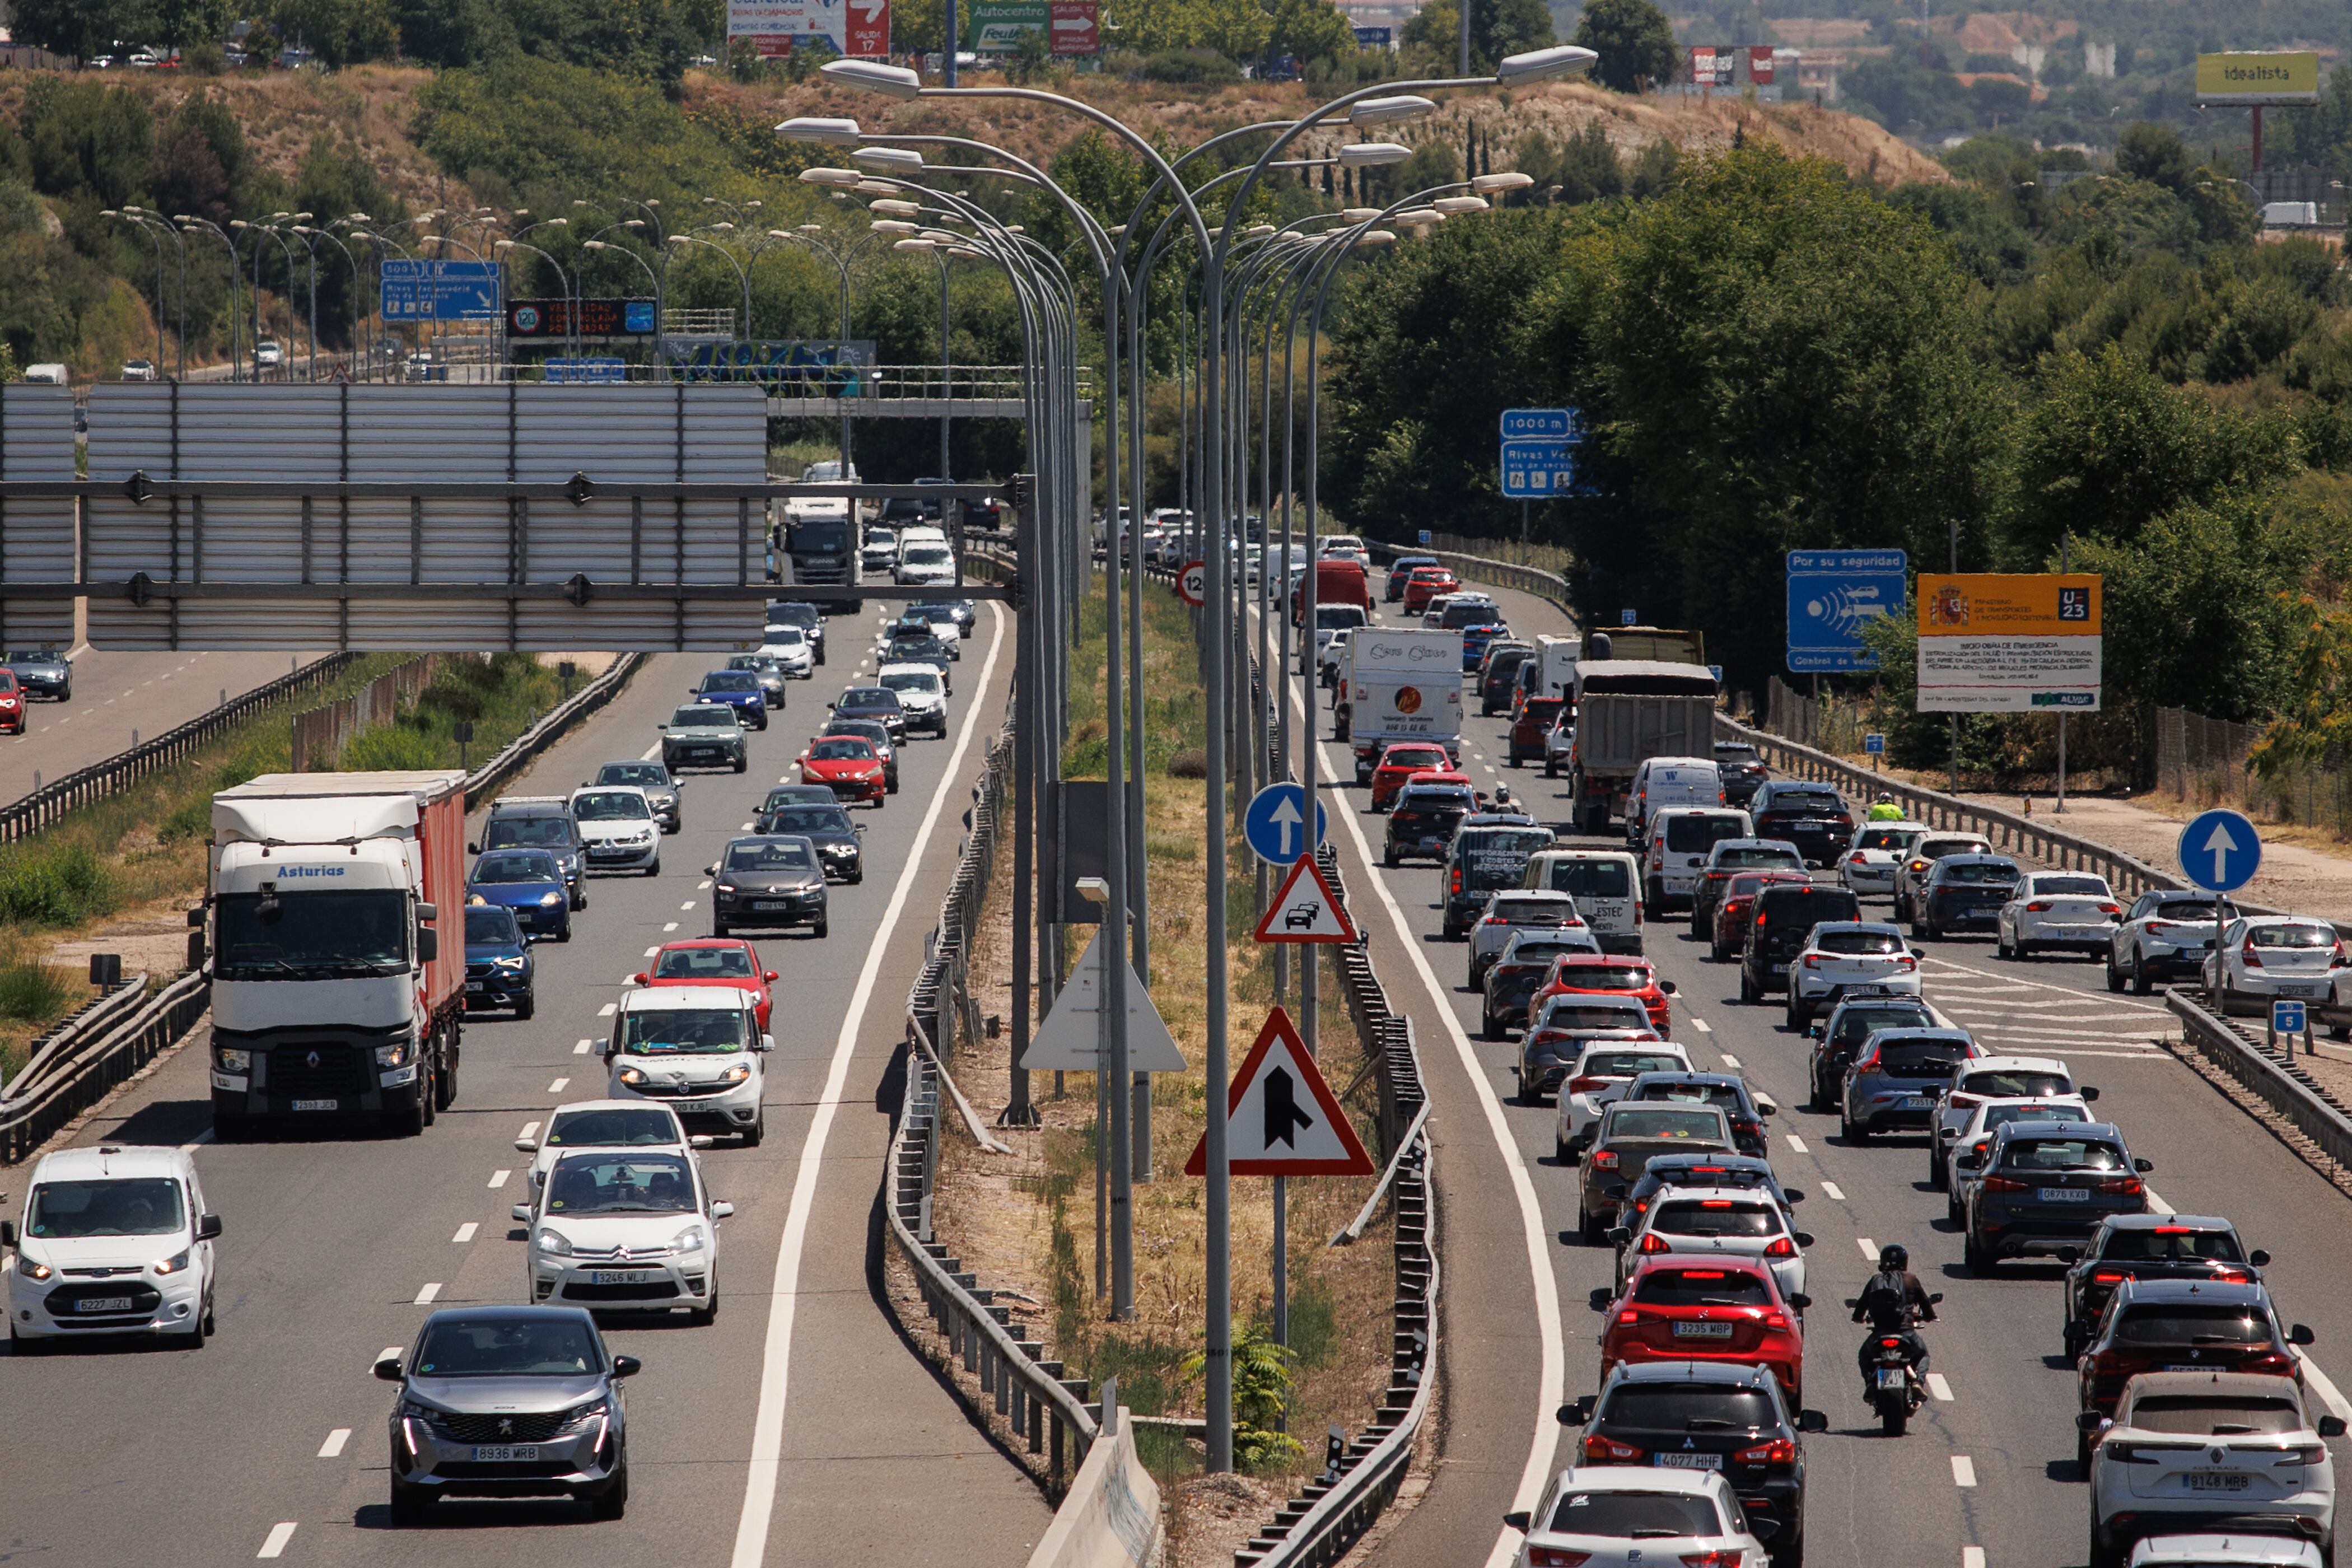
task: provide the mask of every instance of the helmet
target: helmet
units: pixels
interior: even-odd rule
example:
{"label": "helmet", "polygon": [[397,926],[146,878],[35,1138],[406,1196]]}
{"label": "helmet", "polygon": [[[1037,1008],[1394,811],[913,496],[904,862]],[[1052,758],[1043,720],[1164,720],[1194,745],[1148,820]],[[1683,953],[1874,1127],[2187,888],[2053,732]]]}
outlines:
{"label": "helmet", "polygon": [[1876,797],[1875,804],[1887,805],[1895,804],[1894,798],[1890,792],[1882,791]]}
{"label": "helmet", "polygon": [[1507,784],[1498,784],[1495,791],[1493,798],[1494,804],[1498,807],[1509,803],[1512,797]]}
{"label": "helmet", "polygon": [[1907,1271],[1908,1260],[1907,1248],[1900,1244],[1888,1244],[1880,1249],[1878,1267],[1882,1272],[1897,1273]]}

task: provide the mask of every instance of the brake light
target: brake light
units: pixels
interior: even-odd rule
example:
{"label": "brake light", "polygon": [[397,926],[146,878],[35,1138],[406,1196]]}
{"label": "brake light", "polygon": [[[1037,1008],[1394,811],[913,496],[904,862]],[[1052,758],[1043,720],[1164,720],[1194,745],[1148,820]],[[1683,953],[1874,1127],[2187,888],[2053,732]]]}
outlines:
{"label": "brake light", "polygon": [[1807,953],[1803,961],[1804,967],[1811,969],[1818,969],[1822,963],[1822,955],[1815,953]]}
{"label": "brake light", "polygon": [[2250,936],[2244,943],[2242,950],[2242,963],[2246,968],[2263,967],[2263,963],[2256,952]]}
{"label": "brake light", "polygon": [[1580,1568],[1590,1560],[1591,1552],[1543,1546],[1529,1546],[1528,1561],[1530,1568]]}
{"label": "brake light", "polygon": [[1882,1349],[1902,1349],[1902,1342],[1900,1339],[1892,1337],[1883,1337],[1879,1342]]}
{"label": "brake light", "polygon": [[1592,1155],[1591,1162],[1594,1167],[1601,1169],[1615,1169],[1618,1164],[1618,1155],[1612,1151],[1599,1151]]}
{"label": "brake light", "polygon": [[1693,1554],[1685,1554],[1680,1559],[1685,1568],[1741,1568],[1744,1553],[1737,1549],[1717,1549]]}
{"label": "brake light", "polygon": [[2024,1182],[2004,1177],[1987,1175],[1981,1183],[1985,1191],[1998,1193],[2011,1193],[2026,1191],[2027,1185]]}
{"label": "brake light", "polygon": [[2123,911],[2119,905],[2110,902],[2104,902],[2099,907],[2101,913],[2112,917],[2120,917]]}
{"label": "brake light", "polygon": [[2120,1283],[2129,1276],[2120,1270],[2097,1270],[2093,1277],[2093,1283],[2097,1284],[2113,1285]]}
{"label": "brake light", "polygon": [[1785,1331],[1790,1326],[1785,1312],[1771,1310],[1766,1313],[1762,1321],[1763,1324],[1767,1329]]}
{"label": "brake light", "polygon": [[2237,1370],[2243,1373],[2261,1374],[2294,1375],[2297,1369],[2294,1358],[2282,1352],[2270,1352],[2238,1363]]}
{"label": "brake light", "polygon": [[1566,1087],[1571,1094],[1588,1092],[1605,1086],[1612,1080],[1603,1077],[1585,1075],[1570,1079]]}
{"label": "brake light", "polygon": [[2143,1190],[2143,1184],[2136,1177],[2125,1177],[2100,1182],[2096,1189],[2100,1194],[2109,1195],[2138,1195]]}
{"label": "brake light", "polygon": [[1449,891],[1454,894],[1459,894],[1463,889],[1463,877],[1461,869],[1457,867],[1451,872]]}
{"label": "brake light", "polygon": [[1643,1237],[1638,1250],[1644,1255],[1655,1255],[1666,1253],[1671,1250],[1670,1245],[1661,1237],[1654,1233],[1650,1233]]}
{"label": "brake light", "polygon": [[2038,913],[2046,912],[2053,907],[2050,902],[2043,900],[2031,901],[2025,905],[2026,911]]}
{"label": "brake light", "polygon": [[1764,1256],[1776,1258],[1794,1258],[1797,1254],[1797,1248],[1792,1238],[1783,1236],[1771,1241],[1764,1250]]}
{"label": "brake light", "polygon": [[1701,1200],[1700,1207],[1707,1209],[1729,1209],[1732,1205],[1732,1200]]}
{"label": "brake light", "polygon": [[1629,1309],[1621,1311],[1618,1316],[1618,1321],[1621,1325],[1637,1324],[1642,1319],[1639,1311]]}
{"label": "brake light", "polygon": [[1738,1453],[1733,1457],[1740,1463],[1755,1465],[1792,1466],[1797,1456],[1793,1440],[1780,1437]]}
{"label": "brake light", "polygon": [[1898,968],[1904,972],[1911,972],[1916,970],[1917,966],[1917,962],[1907,955],[1897,958]]}
{"label": "brake light", "polygon": [[1584,1457],[1587,1460],[1601,1462],[1618,1462],[1641,1458],[1643,1451],[1633,1446],[1621,1443],[1598,1433],[1588,1433],[1583,1441]]}

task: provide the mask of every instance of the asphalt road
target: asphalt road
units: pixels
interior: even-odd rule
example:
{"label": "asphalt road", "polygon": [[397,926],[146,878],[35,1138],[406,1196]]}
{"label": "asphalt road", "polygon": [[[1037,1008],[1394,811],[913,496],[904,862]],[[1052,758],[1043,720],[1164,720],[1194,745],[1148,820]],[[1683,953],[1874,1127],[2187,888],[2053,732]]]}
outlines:
{"label": "asphalt road", "polygon": [[[1805,1111],[1805,1040],[1783,1028],[1780,1007],[1739,1005],[1735,968],[1711,963],[1683,921],[1648,927],[1648,952],[1676,986],[1673,1033],[1703,1068],[1736,1068],[1780,1108],[1768,1125],[1781,1176],[1809,1193],[1797,1219],[1811,1234],[1808,1292],[1814,1300],[1804,1403],[1827,1413],[1832,1430],[1808,1440],[1807,1553],[1816,1568],[1943,1563],[1971,1568],[2079,1564],[2087,1561],[2088,1498],[2074,1462],[2074,1371],[2061,1354],[2057,1266],[2006,1265],[1993,1280],[1969,1276],[1939,1193],[1927,1188],[1925,1138],[1885,1137],[1852,1148],[1832,1117]],[[1478,997],[1465,988],[1465,944],[1439,939],[1438,870],[1421,864],[1382,872],[1376,860],[1383,821],[1366,813],[1343,746],[1326,743],[1324,777],[1338,779],[1331,833],[1391,1004],[1412,1013],[1433,1098],[1444,1287],[1441,1330],[1444,1449],[1430,1489],[1373,1553],[1384,1564],[1507,1563],[1519,1538],[1499,1522],[1574,1453],[1575,1431],[1553,1423],[1555,1405],[1598,1387],[1601,1369],[1588,1292],[1611,1281],[1611,1249],[1581,1246],[1573,1226],[1579,1171],[1553,1163],[1554,1110],[1516,1104],[1516,1044],[1476,1039]],[[2156,1045],[2172,1021],[2150,1001],[2107,994],[2096,963],[2061,957],[2004,963],[1985,938],[1929,945],[1927,995],[1995,1049],[2063,1057],[2154,1169],[2150,1191],[2178,1211],[2228,1215],[2277,1259],[2266,1273],[2284,1317],[2316,1330],[2306,1381],[2336,1414],[2352,1415],[2336,1385],[2352,1386],[2352,1250],[2340,1240],[2347,1200],[2258,1125]],[[1866,1279],[1881,1243],[1908,1246],[1916,1272],[1947,1298],[1927,1334],[1940,1387],[1905,1438],[1880,1437],[1852,1367],[1860,1332],[1837,1306]],[[1482,789],[1507,781],[1542,821],[1566,821],[1565,784],[1501,763],[1503,721],[1478,719],[1470,706],[1463,762]],[[1531,596],[1496,591],[1518,632],[1569,630],[1559,610]]]}
{"label": "asphalt road", "polygon": [[[194,1143],[209,1196],[224,1217],[216,1337],[199,1352],[83,1345],[42,1357],[0,1359],[0,1562],[87,1563],[121,1561],[366,1563],[1023,1563],[1051,1516],[1036,1489],[992,1448],[900,1342],[878,1305],[881,1164],[901,1090],[902,1002],[954,864],[970,782],[1003,711],[1013,667],[1012,619],[986,605],[955,679],[950,737],[905,750],[901,793],[867,813],[864,884],[833,889],[830,936],[759,939],[777,982],[764,1144],[748,1152],[725,1142],[702,1156],[714,1193],[737,1205],[720,1240],[721,1314],[711,1327],[614,1321],[607,1339],[646,1366],[629,1385],[634,1496],[625,1520],[600,1524],[572,1502],[445,1501],[422,1530],[389,1530],[385,1421],[394,1391],[369,1374],[384,1348],[409,1344],[429,1305],[524,1300],[522,1229],[509,1220],[527,1161],[511,1144],[560,1102],[600,1096],[604,1075],[589,1051],[629,975],[665,937],[709,933],[707,867],[825,716],[824,698],[853,680],[874,622],[836,618],[832,658],[751,743],[751,771],[691,775],[683,832],[665,840],[659,877],[597,878],[571,943],[539,947],[537,1019],[469,1023],[456,1105],[419,1139],[329,1137],[210,1145],[204,1030],[84,1130],[79,1141]],[[549,753],[512,793],[565,793],[605,759],[643,754],[709,658],[660,656],[590,725]]]}
{"label": "asphalt road", "polygon": [[204,714],[225,700],[259,687],[323,656],[320,653],[111,652],[87,647],[73,659],[72,696],[68,701],[33,700],[25,734],[0,739],[0,803],[16,800],[36,788],[36,773],[46,783],[108,758]]}

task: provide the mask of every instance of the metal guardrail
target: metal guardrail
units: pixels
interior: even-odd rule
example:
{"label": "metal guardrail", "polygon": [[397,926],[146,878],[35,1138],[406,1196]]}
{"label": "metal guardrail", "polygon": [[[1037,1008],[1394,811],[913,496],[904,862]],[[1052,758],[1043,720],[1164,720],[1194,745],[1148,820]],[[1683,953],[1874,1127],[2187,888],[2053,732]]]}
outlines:
{"label": "metal guardrail", "polygon": [[2172,987],[2166,994],[2166,1005],[2182,1023],[2185,1041],[2205,1058],[2287,1121],[2339,1167],[2352,1172],[2352,1111],[2294,1064],[2291,1047],[2281,1053],[2255,1041],[2231,1022],[2204,1006],[2184,987]]}
{"label": "metal guardrail", "polygon": [[496,793],[515,773],[568,731],[572,723],[604,706],[643,666],[648,656],[641,652],[621,655],[607,670],[556,707],[467,777],[467,809],[470,812]]}
{"label": "metal guardrail", "polygon": [[178,763],[259,710],[331,681],[357,655],[337,652],[239,696],[205,714],[121,752],[48,783],[0,809],[0,843],[18,842],[44,829],[73,809],[115,795],[152,773]]}
{"label": "metal guardrail", "polygon": [[184,1034],[209,1005],[209,981],[203,973],[190,970],[151,997],[146,994],[147,975],[138,974],[52,1027],[36,1042],[26,1067],[0,1095],[0,1165],[19,1163],[79,1114],[90,1108]]}
{"label": "metal guardrail", "polygon": [[1465,580],[1480,581],[1532,594],[1556,604],[1576,624],[1575,611],[1567,580],[1554,574],[1501,560],[1418,546],[1367,541],[1368,551],[1376,558],[1392,562],[1398,555],[1429,555]]}

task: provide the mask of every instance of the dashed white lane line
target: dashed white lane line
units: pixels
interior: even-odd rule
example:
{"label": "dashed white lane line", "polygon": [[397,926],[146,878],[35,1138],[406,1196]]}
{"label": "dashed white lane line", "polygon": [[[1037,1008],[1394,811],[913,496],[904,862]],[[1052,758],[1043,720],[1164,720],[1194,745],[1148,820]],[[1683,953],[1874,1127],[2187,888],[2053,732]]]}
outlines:
{"label": "dashed white lane line", "polygon": [[567,1088],[570,1080],[568,1077],[556,1077],[551,1083],[547,1092],[553,1094],[561,1093]]}
{"label": "dashed white lane line", "polygon": [[1794,1152],[1801,1154],[1810,1154],[1810,1149],[1802,1138],[1793,1133],[1784,1134],[1787,1142]]}
{"label": "dashed white lane line", "polygon": [[675,921],[665,922],[663,929],[665,933],[677,931],[680,922]]}
{"label": "dashed white lane line", "polygon": [[1951,1388],[1943,1373],[1930,1372],[1926,1379],[1932,1395],[1939,1402],[1953,1402],[1954,1396]]}
{"label": "dashed white lane line", "polygon": [[488,1190],[498,1190],[502,1188],[509,1178],[512,1171],[509,1168],[500,1168],[493,1172],[487,1184]]}
{"label": "dashed white lane line", "polygon": [[2177,1210],[2152,1188],[2144,1186],[2143,1192],[2149,1209],[2159,1215],[2168,1215],[2175,1214]]}
{"label": "dashed white lane line", "polygon": [[525,1123],[517,1136],[517,1142],[534,1138],[542,1123],[537,1121],[533,1121]]}
{"label": "dashed white lane line", "polygon": [[582,1039],[576,1043],[573,1048],[573,1055],[587,1055],[592,1051],[593,1042],[590,1039]]}
{"label": "dashed white lane line", "polygon": [[478,1223],[470,1221],[460,1226],[452,1239],[453,1245],[464,1245],[469,1243],[478,1231]]}
{"label": "dashed white lane line", "polygon": [[373,1366],[383,1360],[398,1358],[402,1353],[402,1347],[398,1345],[391,1345],[383,1348],[370,1364],[372,1372]]}
{"label": "dashed white lane line", "polygon": [[707,879],[697,882],[697,887],[698,890],[708,890],[711,886],[711,882]]}
{"label": "dashed white lane line", "polygon": [[320,1458],[333,1458],[341,1457],[352,1434],[352,1428],[335,1428],[329,1433],[317,1455]]}
{"label": "dashed white lane line", "polygon": [[1738,1058],[1728,1053],[1720,1053],[1721,1058],[1726,1068],[1737,1071],[1742,1067]]}
{"label": "dashed white lane line", "polygon": [[428,1282],[420,1289],[414,1300],[413,1304],[419,1305],[429,1305],[436,1299],[442,1288],[441,1282]]}
{"label": "dashed white lane line", "polygon": [[1858,1236],[1855,1239],[1859,1249],[1864,1257],[1874,1264],[1879,1257],[1879,1249],[1875,1241],[1865,1236]]}
{"label": "dashed white lane line", "polygon": [[1955,1486],[1965,1489],[1973,1488],[1977,1485],[1977,1479],[1971,1458],[1964,1455],[1953,1455],[1950,1460]]}
{"label": "dashed white lane line", "polygon": [[606,1003],[599,1008],[597,1016],[601,1017],[611,1017],[617,1012],[617,1003]]}
{"label": "dashed white lane line", "polygon": [[695,900],[688,900],[683,902],[680,907],[682,911],[691,911],[695,907]]}
{"label": "dashed white lane line", "polygon": [[1981,1547],[1969,1546],[1962,1549],[1961,1559],[1961,1568],[1986,1568],[1987,1560],[1985,1552]]}
{"label": "dashed white lane line", "polygon": [[1845,1197],[1841,1188],[1833,1182],[1823,1180],[1821,1184],[1822,1191],[1834,1202],[1845,1202]]}
{"label": "dashed white lane line", "polygon": [[[643,957],[649,958],[656,956],[659,950],[658,946],[650,946],[644,950]],[[669,929],[675,929],[674,925]]]}
{"label": "dashed white lane line", "polygon": [[198,1132],[195,1136],[180,1145],[179,1150],[183,1152],[193,1152],[197,1147],[215,1142],[214,1129],[206,1128]]}
{"label": "dashed white lane line", "polygon": [[1694,1028],[1701,1034],[1709,1034],[1713,1032],[1711,1026],[1702,1019],[1694,1016],[1689,1020]]}
{"label": "dashed white lane line", "polygon": [[278,1559],[298,1528],[295,1521],[281,1521],[273,1525],[257,1554],[257,1559]]}

